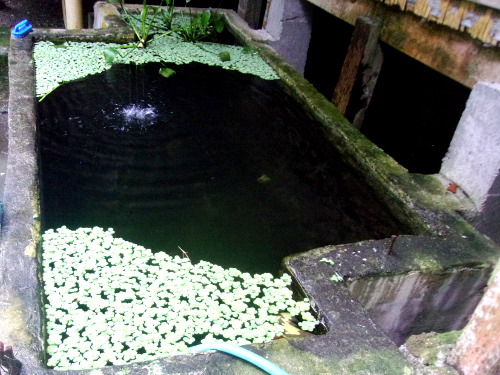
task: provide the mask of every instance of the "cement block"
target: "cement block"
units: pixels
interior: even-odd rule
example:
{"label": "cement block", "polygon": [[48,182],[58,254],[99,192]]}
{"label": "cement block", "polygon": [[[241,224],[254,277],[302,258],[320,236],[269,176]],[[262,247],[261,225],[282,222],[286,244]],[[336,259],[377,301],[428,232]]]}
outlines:
{"label": "cement block", "polygon": [[103,1],[99,1],[94,4],[94,19],[93,28],[96,29],[107,28],[108,26],[107,18],[111,17],[120,18],[120,15],[116,7],[112,4],[107,3]]}
{"label": "cement block", "polygon": [[476,207],[476,211],[468,214],[470,220],[475,227],[496,242],[500,243],[500,186],[500,84],[481,82],[474,86],[462,116],[447,154],[443,161],[441,173],[461,187],[470,197]]}
{"label": "cement block", "polygon": [[[490,195],[498,195],[499,189],[492,188],[499,177],[500,169],[500,84],[481,82],[474,86],[461,119],[459,123],[447,154],[444,159],[440,173],[452,180],[465,190],[481,212]],[[500,185],[497,181],[496,186]]]}

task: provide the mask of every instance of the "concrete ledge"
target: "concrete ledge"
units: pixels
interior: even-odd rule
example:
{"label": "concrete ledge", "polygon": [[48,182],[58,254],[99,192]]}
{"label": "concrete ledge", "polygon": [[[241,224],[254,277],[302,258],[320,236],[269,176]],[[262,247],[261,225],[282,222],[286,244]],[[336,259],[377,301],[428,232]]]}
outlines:
{"label": "concrete ledge", "polygon": [[[338,324],[338,310],[324,305],[330,293],[337,293],[338,289],[345,286],[350,291],[349,298],[355,298],[367,310],[369,315],[393,341],[400,345],[411,335],[426,332],[435,331],[439,332],[462,329],[482,296],[482,292],[486,285],[499,253],[494,249],[485,247],[468,238],[445,238],[422,236],[401,236],[391,239],[363,241],[358,243],[324,247],[288,257],[284,261],[284,268],[294,276],[306,295],[310,297],[318,307],[318,313],[325,321],[328,328]],[[344,277],[345,284],[332,282],[329,278],[336,272]],[[333,261],[334,265],[320,261],[324,258]]]}

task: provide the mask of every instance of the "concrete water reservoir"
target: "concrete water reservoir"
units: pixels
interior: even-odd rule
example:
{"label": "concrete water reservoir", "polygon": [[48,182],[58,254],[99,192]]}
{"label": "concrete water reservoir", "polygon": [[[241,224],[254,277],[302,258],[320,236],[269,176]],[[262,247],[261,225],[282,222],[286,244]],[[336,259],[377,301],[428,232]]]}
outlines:
{"label": "concrete water reservoir", "polygon": [[[348,279],[366,275],[406,273],[410,271],[444,272],[463,267],[482,268],[491,266],[497,256],[497,251],[488,240],[479,235],[452,211],[443,207],[448,198],[444,186],[429,177],[414,178],[360,134],[296,72],[269,48],[252,39],[252,34],[233,13],[228,12],[226,17],[231,28],[238,26],[237,36],[247,43],[261,48],[264,57],[280,75],[286,89],[319,125],[318,131],[342,156],[346,164],[358,171],[372,188],[375,194],[410,233],[421,235],[424,241],[417,241],[421,237],[412,238],[397,240],[392,254],[388,254],[389,240],[382,240],[373,246],[369,241],[359,245],[366,248],[353,250],[354,244],[321,249],[287,261],[288,269],[298,282],[298,286],[311,296],[319,315],[329,331],[324,335],[298,339],[285,339],[253,348],[291,373],[307,374],[318,373],[336,373],[349,374],[362,369],[377,374],[390,374],[413,373],[412,366],[405,361],[392,342],[374,325],[360,305],[341,284],[333,284],[329,279],[331,269],[317,266],[319,256],[333,257],[331,250],[348,258],[337,271]],[[13,40],[10,56],[9,162],[5,196],[6,206],[2,239],[1,268],[2,299],[0,305],[2,317],[1,340],[13,345],[16,355],[23,364],[23,372],[27,374],[57,373],[44,367],[43,313],[40,307],[41,294],[38,264],[39,259],[40,213],[37,166],[35,102],[33,95],[33,67],[31,61],[32,39]],[[250,374],[258,370],[220,354],[207,354],[163,359],[152,362],[98,370],[102,374],[123,373],[164,373]],[[32,35],[36,38],[50,38],[56,35],[43,31]],[[58,37],[71,39],[74,35],[57,32]],[[298,264],[304,260],[309,266],[304,268]],[[92,374],[90,370],[70,373]],[[378,256],[369,257],[370,251]]]}

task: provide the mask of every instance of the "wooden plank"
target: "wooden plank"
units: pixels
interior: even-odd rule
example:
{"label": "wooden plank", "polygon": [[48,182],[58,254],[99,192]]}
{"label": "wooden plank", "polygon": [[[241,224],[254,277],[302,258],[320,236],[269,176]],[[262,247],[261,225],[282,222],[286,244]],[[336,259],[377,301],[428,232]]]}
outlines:
{"label": "wooden plank", "polygon": [[424,18],[427,18],[430,11],[430,7],[428,5],[428,0],[416,0],[416,2],[414,8],[412,12],[417,15]]}
{"label": "wooden plank", "polygon": [[467,31],[473,38],[481,38],[486,28],[491,17],[491,9],[488,10],[480,6],[476,6],[470,3],[469,14],[473,13],[474,20],[472,27],[468,28]]}
{"label": "wooden plank", "polygon": [[492,17],[490,16],[487,23],[486,23],[483,31],[480,37],[481,40],[493,45],[497,45],[498,43],[497,41],[493,39],[493,34],[492,36],[491,32],[493,29],[494,21]]}
{"label": "wooden plank", "polygon": [[459,30],[461,26],[462,19],[467,8],[464,5],[461,1],[452,0],[447,8],[445,18],[444,16],[443,24],[454,29]]}
{"label": "wooden plank", "polygon": [[398,4],[400,9],[403,10],[404,10],[406,6],[407,0],[398,0]]}
{"label": "wooden plank", "polygon": [[382,64],[382,54],[378,39],[380,32],[380,23],[366,17],[360,17],[356,22],[353,34],[337,85],[334,91],[332,102],[356,127],[360,128],[370,101]]}
{"label": "wooden plank", "polygon": [[451,0],[441,0],[441,8],[440,6],[441,12],[440,17],[435,21],[439,23],[439,24],[443,24],[445,20],[446,15],[451,5]]}

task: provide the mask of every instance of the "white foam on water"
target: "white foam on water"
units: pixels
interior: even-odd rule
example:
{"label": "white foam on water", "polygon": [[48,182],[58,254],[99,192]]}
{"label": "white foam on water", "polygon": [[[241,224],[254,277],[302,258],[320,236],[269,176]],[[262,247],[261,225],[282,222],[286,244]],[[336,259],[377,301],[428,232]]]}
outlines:
{"label": "white foam on water", "polygon": [[155,119],[158,115],[155,108],[150,106],[144,106],[132,104],[122,108],[121,112],[125,120],[128,122],[136,120],[151,120]]}

